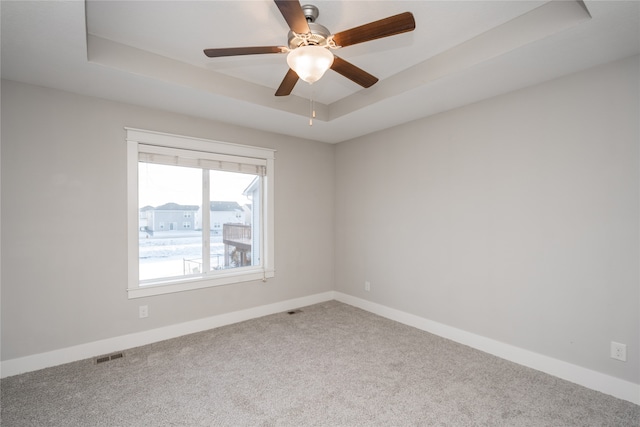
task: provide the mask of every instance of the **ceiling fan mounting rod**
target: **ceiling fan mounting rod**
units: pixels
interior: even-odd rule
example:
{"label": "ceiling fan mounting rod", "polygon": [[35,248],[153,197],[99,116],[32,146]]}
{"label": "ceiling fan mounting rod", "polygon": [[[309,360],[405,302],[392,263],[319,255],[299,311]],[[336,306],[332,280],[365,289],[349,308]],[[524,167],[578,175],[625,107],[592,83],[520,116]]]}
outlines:
{"label": "ceiling fan mounting rod", "polygon": [[302,10],[307,21],[308,22],[312,23],[316,20],[319,15],[319,10],[316,6],[308,4],[303,6],[302,5]]}

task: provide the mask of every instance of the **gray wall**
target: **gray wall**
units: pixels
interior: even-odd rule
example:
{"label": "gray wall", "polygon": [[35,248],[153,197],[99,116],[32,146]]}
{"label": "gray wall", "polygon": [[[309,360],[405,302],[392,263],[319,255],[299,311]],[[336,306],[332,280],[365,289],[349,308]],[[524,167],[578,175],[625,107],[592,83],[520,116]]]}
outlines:
{"label": "gray wall", "polygon": [[[336,290],[639,384],[640,291],[639,286],[639,66],[635,57],[333,146],[6,81],[2,81],[2,361],[331,290]],[[124,125],[276,149],[276,278],[267,283],[248,283],[136,300],[126,298],[126,197]],[[629,361],[624,363],[609,359],[609,341],[627,343]],[[148,303],[151,317],[138,320],[137,306]],[[365,279],[372,283],[371,292],[364,292]]]}
{"label": "gray wall", "polygon": [[[253,307],[333,290],[333,242],[334,146],[273,134],[6,81],[2,81],[2,129],[1,200],[2,212],[2,361]],[[276,149],[276,277],[267,283],[253,282],[133,300],[127,300],[126,157],[125,126],[154,130]],[[147,303],[150,315],[145,319],[138,319],[138,307]]]}
{"label": "gray wall", "polygon": [[[336,153],[336,290],[632,382],[640,383],[639,192],[639,69],[636,57],[512,93],[338,145]],[[608,358],[611,340],[628,344],[628,361],[624,363]],[[364,292],[364,280],[371,281],[371,292]]]}

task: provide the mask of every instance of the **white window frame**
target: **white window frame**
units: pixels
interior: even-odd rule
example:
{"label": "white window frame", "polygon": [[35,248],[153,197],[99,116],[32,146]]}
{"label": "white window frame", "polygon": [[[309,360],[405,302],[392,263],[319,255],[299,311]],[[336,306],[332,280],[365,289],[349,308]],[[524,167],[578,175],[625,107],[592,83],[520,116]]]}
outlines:
{"label": "white window frame", "polygon": [[[275,276],[274,213],[274,170],[275,150],[264,148],[170,134],[126,127],[127,153],[128,221],[128,285],[127,290],[129,298],[138,298],[250,281],[262,280],[263,282]],[[266,175],[262,177],[263,182],[262,201],[262,235],[260,241],[261,265],[226,270],[194,277],[165,279],[160,279],[156,282],[140,285],[139,276],[139,236],[138,223],[139,219],[138,198],[138,163],[140,150],[151,147],[161,147],[157,150],[171,149],[196,151],[211,155],[243,157],[248,161],[259,161],[266,165]]]}

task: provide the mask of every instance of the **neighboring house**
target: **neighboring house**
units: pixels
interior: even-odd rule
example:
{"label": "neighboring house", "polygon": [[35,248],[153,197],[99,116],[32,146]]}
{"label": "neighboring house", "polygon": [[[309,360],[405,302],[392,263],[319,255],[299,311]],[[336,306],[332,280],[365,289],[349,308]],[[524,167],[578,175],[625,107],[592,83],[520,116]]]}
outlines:
{"label": "neighboring house", "polygon": [[[244,223],[244,210],[236,201],[212,201],[210,204],[210,229],[215,235],[222,234],[223,224],[235,224]],[[196,229],[202,229],[202,212],[199,208],[195,215],[195,225]]]}
{"label": "neighboring house", "polygon": [[182,205],[175,203],[167,203],[157,207],[146,206],[140,209],[140,227],[141,231],[149,231],[153,232],[164,231],[174,231],[195,230],[195,219],[199,206],[195,205]]}
{"label": "neighboring house", "polygon": [[250,204],[245,204],[242,206],[244,218],[244,223],[247,224],[251,224],[252,222],[252,205]]}
{"label": "neighboring house", "polygon": [[260,265],[260,250],[261,246],[260,237],[260,212],[262,208],[259,195],[260,183],[260,177],[256,177],[243,192],[243,195],[247,196],[251,201],[251,205],[246,205],[249,211],[245,223],[252,224],[251,235],[252,246],[251,251],[251,257],[250,257],[252,265]]}
{"label": "neighboring house", "polygon": [[[244,221],[236,223],[223,223],[223,229],[224,257],[224,265],[227,267],[239,267],[260,264],[260,243],[259,232],[260,228],[259,193],[259,177],[256,177],[242,194],[246,196],[254,203],[250,204],[246,204],[241,207]],[[254,205],[257,209],[253,209]]]}
{"label": "neighboring house", "polygon": [[139,209],[139,220],[138,222],[140,231],[143,231],[150,230],[149,223],[149,217],[153,215],[148,212],[153,210],[154,208],[148,205],[144,207]]}

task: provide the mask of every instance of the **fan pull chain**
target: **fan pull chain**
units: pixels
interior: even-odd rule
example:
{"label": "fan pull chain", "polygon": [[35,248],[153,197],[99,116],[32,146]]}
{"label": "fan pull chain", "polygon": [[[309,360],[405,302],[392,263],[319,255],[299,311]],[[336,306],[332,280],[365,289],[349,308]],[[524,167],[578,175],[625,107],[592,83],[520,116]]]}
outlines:
{"label": "fan pull chain", "polygon": [[312,88],[310,99],[310,111],[309,126],[313,126],[313,120],[316,116],[316,113],[314,107],[313,93],[313,89]]}

